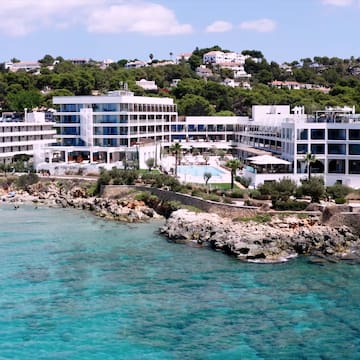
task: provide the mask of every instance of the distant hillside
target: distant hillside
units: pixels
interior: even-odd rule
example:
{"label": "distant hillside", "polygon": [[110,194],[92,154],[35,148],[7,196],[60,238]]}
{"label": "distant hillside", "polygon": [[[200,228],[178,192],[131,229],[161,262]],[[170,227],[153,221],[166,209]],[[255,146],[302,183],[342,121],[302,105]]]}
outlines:
{"label": "distant hillside", "polygon": [[[328,106],[354,105],[360,110],[360,58],[341,59],[317,56],[284,63],[268,62],[259,50],[245,50],[238,54],[239,63],[203,63],[203,56],[210,52],[223,52],[225,59],[237,55],[229,50],[223,50],[218,46],[202,49],[196,48],[189,57],[175,60],[158,60],[150,56],[149,62],[135,62],[134,68],[127,68],[131,62],[125,59],[114,62],[99,62],[92,60],[83,61],[65,60],[61,57],[54,58],[50,55],[46,55],[38,61],[38,68],[25,69],[11,68],[11,63],[3,64],[0,71],[0,105],[3,111],[20,111],[37,107],[52,107],[52,97],[58,95],[84,95],[104,93],[126,86],[137,95],[162,96],[172,96],[176,101],[180,115],[249,115],[253,104],[275,104],[304,105],[307,113]],[[154,81],[159,89],[146,91],[135,83],[142,79]],[[20,60],[13,59],[14,64]]]}

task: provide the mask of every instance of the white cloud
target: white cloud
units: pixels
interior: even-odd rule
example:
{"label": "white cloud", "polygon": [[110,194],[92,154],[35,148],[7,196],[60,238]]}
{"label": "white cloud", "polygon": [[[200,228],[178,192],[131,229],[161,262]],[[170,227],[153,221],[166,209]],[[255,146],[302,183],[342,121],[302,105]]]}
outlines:
{"label": "white cloud", "polygon": [[87,22],[89,31],[93,32],[104,33],[136,32],[151,35],[171,35],[192,33],[192,26],[188,24],[180,24],[176,18],[175,12],[159,4],[142,2],[136,2],[134,3],[125,3],[101,9],[96,9],[91,13]]}
{"label": "white cloud", "polygon": [[224,21],[219,20],[214,22],[208,26],[206,28],[206,32],[214,32],[212,33],[221,32],[225,32],[230,31],[233,27],[233,25],[231,23]]}
{"label": "white cloud", "polygon": [[271,32],[275,30],[276,26],[276,22],[270,19],[260,19],[258,20],[242,22],[240,25],[240,28],[246,30],[251,30],[259,32]]}
{"label": "white cloud", "polygon": [[65,29],[75,25],[83,26],[90,32],[110,33],[129,32],[136,32],[151,35],[172,35],[192,32],[192,25],[179,23],[174,12],[170,9],[146,0],[48,0],[10,0],[2,3],[0,9],[0,31],[4,34],[12,36],[23,36],[35,31],[47,28]]}
{"label": "white cloud", "polygon": [[348,6],[353,4],[353,0],[322,0],[322,3],[325,5],[330,5],[342,7]]}

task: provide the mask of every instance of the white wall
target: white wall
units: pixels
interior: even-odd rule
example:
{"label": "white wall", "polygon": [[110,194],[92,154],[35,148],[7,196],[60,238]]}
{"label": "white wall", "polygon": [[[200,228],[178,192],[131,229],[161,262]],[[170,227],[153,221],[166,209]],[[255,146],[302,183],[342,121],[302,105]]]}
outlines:
{"label": "white wall", "polygon": [[252,119],[255,121],[261,121],[265,119],[279,118],[284,119],[284,117],[290,117],[291,113],[290,112],[290,106],[288,105],[256,105],[252,106]]}

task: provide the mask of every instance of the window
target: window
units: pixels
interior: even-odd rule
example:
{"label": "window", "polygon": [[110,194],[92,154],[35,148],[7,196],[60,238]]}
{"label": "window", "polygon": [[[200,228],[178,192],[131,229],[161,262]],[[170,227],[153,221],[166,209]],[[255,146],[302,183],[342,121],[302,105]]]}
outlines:
{"label": "window", "polygon": [[360,155],[360,144],[350,144],[349,147],[349,155]]}
{"label": "window", "polygon": [[325,148],[324,144],[312,144],[311,147],[311,153],[314,154],[324,154],[325,150]]}
{"label": "window", "polygon": [[349,174],[360,174],[360,160],[349,160]]}
{"label": "window", "polygon": [[349,132],[349,140],[360,140],[360,130],[350,129]]}
{"label": "window", "polygon": [[340,173],[344,174],[345,172],[345,160],[329,160],[328,165],[328,172],[331,173]]}
{"label": "window", "polygon": [[308,138],[308,130],[306,129],[298,129],[297,132],[297,140],[307,140]]}
{"label": "window", "polygon": [[346,145],[344,144],[328,144],[328,154],[334,154],[345,155],[346,153]]}
{"label": "window", "polygon": [[61,104],[61,108],[60,111],[63,112],[76,112],[78,111],[79,105],[75,104],[63,104],[62,106]]}
{"label": "window", "polygon": [[306,144],[297,144],[297,154],[304,154],[308,153],[308,145]]}
{"label": "window", "polygon": [[325,139],[325,130],[323,129],[311,129],[311,139],[316,140],[321,140]]}
{"label": "window", "polygon": [[345,140],[346,138],[346,133],[345,129],[329,129],[328,132],[328,139],[331,140]]}

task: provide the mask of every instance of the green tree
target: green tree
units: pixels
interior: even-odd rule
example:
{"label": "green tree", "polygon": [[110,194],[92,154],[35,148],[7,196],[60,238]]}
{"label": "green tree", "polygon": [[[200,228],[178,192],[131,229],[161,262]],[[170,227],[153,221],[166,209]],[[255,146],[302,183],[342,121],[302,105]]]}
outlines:
{"label": "green tree", "polygon": [[173,153],[175,157],[175,170],[174,172],[176,178],[177,176],[177,170],[178,164],[180,160],[180,156],[182,149],[182,147],[180,143],[179,142],[175,142],[175,143],[171,145],[170,149],[171,153]]}
{"label": "green tree", "polygon": [[209,101],[203,97],[198,95],[188,94],[183,97],[182,99],[178,100],[178,110],[180,115],[193,116],[210,116],[214,114],[214,110]]}
{"label": "green tree", "polygon": [[151,158],[148,158],[145,162],[147,166],[149,171],[152,171],[150,170],[154,167],[155,161],[156,160],[152,157],[149,157]]}
{"label": "green tree", "polygon": [[6,98],[6,102],[10,110],[15,111],[21,112],[22,111],[26,108],[28,109],[32,109],[40,105],[42,101],[42,97],[41,93],[37,90],[22,90],[16,93],[9,93],[7,97]]}
{"label": "green tree", "polygon": [[244,55],[248,55],[253,58],[261,59],[265,57],[264,56],[261,51],[257,50],[243,50],[242,53]]}
{"label": "green tree", "polygon": [[227,160],[226,165],[229,169],[230,167],[231,175],[231,189],[235,188],[234,187],[234,180],[236,176],[236,172],[238,168],[239,169],[241,165],[241,161],[238,159],[233,159],[228,161]]}
{"label": "green tree", "polygon": [[304,158],[305,163],[306,161],[307,167],[308,180],[310,180],[311,176],[311,170],[312,164],[314,164],[317,160],[315,155],[311,153],[307,153]]}
{"label": "green tree", "polygon": [[208,171],[206,171],[207,172],[204,172],[203,176],[204,178],[206,188],[208,185],[208,183],[212,176],[212,173]]}
{"label": "green tree", "polygon": [[39,60],[39,64],[40,63],[44,66],[49,66],[53,65],[55,60],[51,55],[48,54],[43,57],[43,58]]}
{"label": "green tree", "polygon": [[6,178],[7,174],[11,169],[11,165],[6,163],[0,163],[0,172],[1,170],[4,174]]}
{"label": "green tree", "polygon": [[301,184],[302,184],[299,190],[303,195],[307,195],[311,197],[311,202],[318,203],[319,203],[321,199],[325,196],[325,188],[323,178],[319,177],[312,177],[312,178],[305,180],[301,180]]}

